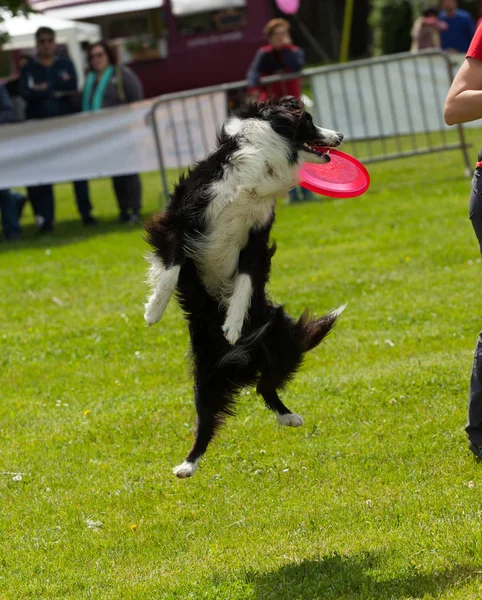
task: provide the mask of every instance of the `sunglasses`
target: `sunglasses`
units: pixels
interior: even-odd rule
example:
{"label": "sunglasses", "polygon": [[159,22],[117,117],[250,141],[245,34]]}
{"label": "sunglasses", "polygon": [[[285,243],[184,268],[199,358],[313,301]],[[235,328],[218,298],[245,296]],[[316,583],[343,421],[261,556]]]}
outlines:
{"label": "sunglasses", "polygon": [[93,53],[90,55],[90,59],[101,58],[106,56],[105,52],[96,52],[98,53]]}
{"label": "sunglasses", "polygon": [[55,42],[54,38],[40,38],[38,41],[39,44],[54,44]]}

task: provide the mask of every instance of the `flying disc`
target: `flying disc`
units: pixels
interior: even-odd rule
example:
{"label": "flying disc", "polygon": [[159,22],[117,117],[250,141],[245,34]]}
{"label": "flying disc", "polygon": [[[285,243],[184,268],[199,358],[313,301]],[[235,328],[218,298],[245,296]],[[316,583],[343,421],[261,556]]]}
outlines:
{"label": "flying disc", "polygon": [[299,0],[276,0],[277,7],[286,14],[295,14],[299,9],[299,4],[300,4]]}
{"label": "flying disc", "polygon": [[338,198],[350,198],[359,196],[366,192],[370,185],[370,177],[366,168],[355,158],[339,150],[330,149],[331,162],[324,164],[304,163],[300,170],[300,184],[301,186],[321,195]]}

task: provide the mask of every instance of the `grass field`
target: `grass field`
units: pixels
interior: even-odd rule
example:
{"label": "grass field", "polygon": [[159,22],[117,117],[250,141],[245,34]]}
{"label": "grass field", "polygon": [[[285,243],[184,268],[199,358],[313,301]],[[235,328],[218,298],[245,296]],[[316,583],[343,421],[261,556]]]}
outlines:
{"label": "grass field", "polygon": [[[173,301],[159,326],[147,330],[141,318],[146,291],[143,230],[118,225],[109,181],[92,184],[99,227],[85,230],[77,222],[70,185],[57,187],[59,222],[54,236],[37,240],[27,224],[24,241],[15,245],[0,244],[1,311],[0,584],[0,599],[66,599],[353,600],[426,598],[475,599],[482,598],[482,469],[467,451],[464,430],[468,384],[473,349],[480,326],[480,258],[466,209],[469,187],[457,152],[371,166],[373,188],[362,198],[279,207],[274,234],[279,248],[273,264],[272,295],[297,316],[306,305],[318,314],[348,301],[337,331],[311,355],[283,398],[306,419],[303,429],[280,428],[252,389],[241,395],[237,417],[228,421],[193,480],[177,481],[170,470],[183,459],[191,443],[194,414],[186,355],[188,343],[186,324]],[[156,209],[160,184],[155,174],[144,177],[146,213]],[[481,132],[470,133],[474,144]]]}

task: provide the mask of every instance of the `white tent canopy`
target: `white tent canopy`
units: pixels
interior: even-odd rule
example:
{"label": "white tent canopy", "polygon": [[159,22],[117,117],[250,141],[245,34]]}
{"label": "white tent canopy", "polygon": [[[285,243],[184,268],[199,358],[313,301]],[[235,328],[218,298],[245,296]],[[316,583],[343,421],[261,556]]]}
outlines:
{"label": "white tent canopy", "polygon": [[197,13],[243,7],[246,5],[246,0],[171,0],[172,11],[175,16],[183,16]]}
{"label": "white tent canopy", "polygon": [[35,33],[39,27],[49,27],[56,32],[56,43],[67,45],[70,57],[74,63],[79,77],[80,84],[82,85],[84,64],[80,42],[94,42],[101,39],[101,30],[100,26],[88,23],[69,21],[38,14],[32,14],[28,16],[11,17],[4,15],[5,21],[1,26],[8,34],[10,38],[9,42],[2,47],[3,50],[11,50],[26,49],[35,47]]}

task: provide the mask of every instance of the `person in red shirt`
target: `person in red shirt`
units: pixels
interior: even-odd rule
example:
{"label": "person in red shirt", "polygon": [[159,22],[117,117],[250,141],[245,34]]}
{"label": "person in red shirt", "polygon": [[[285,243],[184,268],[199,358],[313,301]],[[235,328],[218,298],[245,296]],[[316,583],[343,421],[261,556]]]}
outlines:
{"label": "person in red shirt", "polygon": [[[479,27],[474,36],[464,62],[456,76],[448,93],[444,111],[444,117],[447,124],[452,125],[473,121],[482,118],[482,28]],[[479,335],[475,352],[470,383],[468,418],[466,429],[469,439],[469,448],[478,458],[482,458],[482,331]],[[469,210],[470,218],[482,252],[482,150],[481,148],[473,179]]]}
{"label": "person in red shirt", "polygon": [[[260,77],[301,72],[305,62],[304,51],[293,44],[290,35],[290,23],[284,19],[279,18],[270,20],[264,28],[264,33],[270,45],[261,47],[256,54],[247,73],[248,97],[251,101],[265,101],[269,99],[280,99],[285,96],[301,97],[302,91],[301,78],[295,78],[264,85],[260,84]],[[299,198],[297,189],[293,188],[290,192],[290,202],[297,202]],[[303,200],[308,200],[312,198],[312,193],[301,187]]]}

